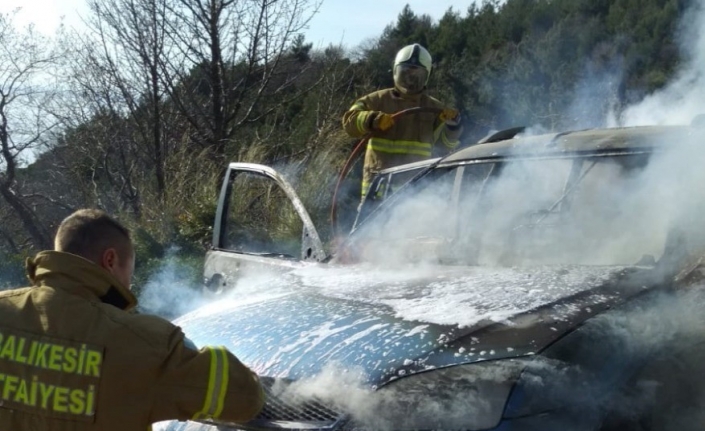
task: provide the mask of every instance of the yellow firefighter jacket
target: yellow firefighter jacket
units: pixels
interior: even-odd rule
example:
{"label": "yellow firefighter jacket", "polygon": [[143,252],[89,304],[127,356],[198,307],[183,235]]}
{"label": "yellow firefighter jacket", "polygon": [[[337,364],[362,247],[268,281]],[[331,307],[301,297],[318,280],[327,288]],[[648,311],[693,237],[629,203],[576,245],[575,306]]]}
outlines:
{"label": "yellow firefighter jacket", "polygon": [[427,159],[435,155],[443,155],[458,147],[461,127],[451,128],[438,119],[439,113],[415,113],[398,117],[393,127],[384,132],[373,131],[373,122],[379,112],[391,114],[414,107],[431,107],[441,109],[445,107],[441,102],[423,92],[416,95],[404,95],[393,87],[375,92],[358,99],[343,117],[343,127],[351,137],[362,137],[370,133],[372,134],[367,144],[363,170],[362,192],[363,198],[374,175],[381,170],[399,165]]}
{"label": "yellow firefighter jacket", "polygon": [[210,347],[196,350],[179,328],[156,316],[132,314],[125,311],[137,305],[135,297],[104,269],[83,258],[67,253],[47,251],[39,253],[34,260],[27,260],[28,276],[35,286],[0,292],[0,430],[15,431],[25,430],[58,431],[62,430],[147,431],[153,422],[170,419],[217,418],[230,421],[246,421],[254,417],[262,407],[264,396],[257,377],[235,357],[223,348]]}

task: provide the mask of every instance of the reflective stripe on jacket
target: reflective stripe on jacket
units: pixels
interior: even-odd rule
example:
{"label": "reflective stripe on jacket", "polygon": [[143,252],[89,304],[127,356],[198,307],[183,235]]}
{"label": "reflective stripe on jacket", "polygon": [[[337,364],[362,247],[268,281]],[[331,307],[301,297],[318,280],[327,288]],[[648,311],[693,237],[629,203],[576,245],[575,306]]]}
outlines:
{"label": "reflective stripe on jacket", "polygon": [[385,132],[373,132],[373,122],[379,112],[391,114],[414,107],[431,107],[441,109],[445,107],[440,101],[423,93],[411,96],[402,94],[395,89],[391,88],[372,93],[357,100],[343,116],[343,127],[351,137],[361,137],[372,133],[367,145],[363,170],[362,192],[364,196],[374,175],[383,169],[431,158],[435,152],[439,155],[445,154],[458,147],[461,128],[450,130],[438,118],[438,113],[414,113],[397,118],[393,127]]}
{"label": "reflective stripe on jacket", "polygon": [[78,256],[59,252],[43,252],[28,262],[28,271],[33,287],[0,292],[0,430],[40,429],[49,431],[56,430],[146,431],[153,422],[171,419],[187,420],[211,418],[237,422],[247,421],[258,413],[264,402],[263,392],[256,376],[234,356],[223,347],[208,347],[198,350],[184,336],[180,328],[159,317],[125,312],[136,304],[134,296],[104,269]]}

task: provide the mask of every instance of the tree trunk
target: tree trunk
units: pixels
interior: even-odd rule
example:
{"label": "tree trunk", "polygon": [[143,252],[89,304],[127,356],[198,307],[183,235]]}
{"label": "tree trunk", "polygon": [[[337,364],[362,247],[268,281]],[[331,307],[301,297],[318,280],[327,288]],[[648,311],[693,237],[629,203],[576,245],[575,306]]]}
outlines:
{"label": "tree trunk", "polygon": [[35,246],[42,250],[53,249],[52,241],[48,232],[44,229],[34,213],[10,188],[7,184],[0,185],[0,194],[4,199],[13,209],[20,219],[22,224],[31,237]]}

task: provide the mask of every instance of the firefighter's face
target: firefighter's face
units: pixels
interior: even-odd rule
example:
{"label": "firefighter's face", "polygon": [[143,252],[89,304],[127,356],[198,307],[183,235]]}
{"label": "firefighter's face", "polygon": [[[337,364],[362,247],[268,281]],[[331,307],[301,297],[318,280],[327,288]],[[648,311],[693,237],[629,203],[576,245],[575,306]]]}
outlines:
{"label": "firefighter's face", "polygon": [[415,94],[421,92],[425,87],[428,76],[428,72],[424,67],[416,65],[403,63],[395,66],[394,71],[394,80],[396,85],[410,94]]}

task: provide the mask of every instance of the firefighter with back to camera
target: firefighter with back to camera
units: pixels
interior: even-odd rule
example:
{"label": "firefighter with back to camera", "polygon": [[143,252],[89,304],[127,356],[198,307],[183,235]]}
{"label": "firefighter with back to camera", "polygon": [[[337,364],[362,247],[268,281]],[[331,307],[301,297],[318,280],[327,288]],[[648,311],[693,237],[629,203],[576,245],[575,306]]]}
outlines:
{"label": "firefighter with back to camera", "polygon": [[166,420],[212,419],[244,423],[256,416],[264,404],[264,395],[258,377],[223,347],[204,347],[199,350],[185,337],[180,328],[159,317],[128,313],[137,303],[129,288],[134,268],[135,254],[129,231],[106,213],[96,210],[79,210],[62,221],[55,238],[55,251],[43,251],[27,261],[27,270],[32,286],[0,292],[0,430],[67,431],[81,430],[122,431],[147,431],[154,422]]}

